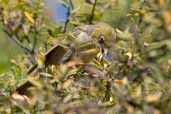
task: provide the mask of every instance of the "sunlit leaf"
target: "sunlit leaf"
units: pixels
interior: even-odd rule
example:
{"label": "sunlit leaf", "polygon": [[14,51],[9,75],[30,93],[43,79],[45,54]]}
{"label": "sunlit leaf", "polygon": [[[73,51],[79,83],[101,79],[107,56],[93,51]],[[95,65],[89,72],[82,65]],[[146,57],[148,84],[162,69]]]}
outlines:
{"label": "sunlit leaf", "polygon": [[169,11],[164,11],[162,14],[164,22],[166,23],[164,24],[170,24],[171,20],[171,15]]}
{"label": "sunlit leaf", "polygon": [[162,94],[161,93],[157,93],[155,94],[149,95],[145,97],[145,101],[147,102],[151,102],[149,103],[154,102],[155,102],[159,101]]}
{"label": "sunlit leaf", "polygon": [[32,14],[30,14],[30,13],[25,11],[24,14],[31,23],[34,24],[35,22],[32,16]]}

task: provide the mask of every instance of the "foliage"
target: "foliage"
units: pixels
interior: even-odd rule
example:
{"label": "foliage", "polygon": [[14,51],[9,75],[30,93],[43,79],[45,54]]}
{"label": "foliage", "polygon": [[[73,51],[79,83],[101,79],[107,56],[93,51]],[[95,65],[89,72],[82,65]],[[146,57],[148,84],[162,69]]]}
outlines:
{"label": "foliage", "polygon": [[[96,0],[64,0],[60,3],[68,9],[68,17],[65,22],[61,22],[60,24],[54,22],[48,17],[44,4],[41,0],[34,0],[30,1],[24,0],[0,0],[0,24],[8,38],[14,42],[24,52],[11,60],[12,65],[9,71],[0,75],[0,113],[6,114],[123,114],[169,114],[171,106],[171,83],[170,79],[171,65],[171,43],[170,39],[171,35],[171,15],[170,0]],[[99,27],[97,31],[93,31],[93,35],[96,39],[84,44],[77,42],[73,31],[78,29],[80,25],[86,25],[89,24]],[[23,93],[16,91],[26,83],[31,84],[31,87],[22,89]],[[105,55],[103,48],[108,48],[109,55]],[[114,41],[110,38],[113,33],[116,35]],[[106,41],[112,44],[108,46],[102,44]],[[96,25],[103,23],[104,28]],[[106,36],[101,42],[101,35]],[[59,26],[63,23],[65,26]]]}

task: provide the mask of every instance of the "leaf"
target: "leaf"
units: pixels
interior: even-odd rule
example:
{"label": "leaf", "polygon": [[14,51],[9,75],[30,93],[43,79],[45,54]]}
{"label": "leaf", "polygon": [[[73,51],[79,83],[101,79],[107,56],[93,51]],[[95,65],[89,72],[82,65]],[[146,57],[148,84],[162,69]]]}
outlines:
{"label": "leaf", "polygon": [[170,45],[171,40],[165,39],[167,40],[163,40],[156,42],[149,43],[149,44],[146,49],[148,50],[146,51],[150,51],[155,50],[162,47],[163,46],[168,46],[169,43]]}
{"label": "leaf", "polygon": [[99,53],[98,52],[98,50],[96,49],[88,49],[90,50],[86,50],[79,53],[82,55],[89,55],[87,56],[92,55]]}
{"label": "leaf", "polygon": [[159,0],[159,4],[162,6],[164,6],[166,2],[166,0]]}
{"label": "leaf", "polygon": [[40,89],[44,88],[43,87],[43,86],[39,80],[34,77],[29,77],[28,79],[31,84]]}
{"label": "leaf", "polygon": [[79,55],[78,56],[81,60],[82,61],[85,63],[87,63],[91,61],[91,60],[97,56],[98,52],[98,50],[96,49],[88,49],[90,50],[80,51],[82,52],[78,53]]}
{"label": "leaf", "polygon": [[155,93],[157,94],[152,94],[145,97],[145,101],[150,103],[159,101],[162,94],[163,93]]}
{"label": "leaf", "polygon": [[52,77],[52,74],[44,72],[42,72],[39,74],[45,77],[50,77],[48,78]]}
{"label": "leaf", "polygon": [[166,24],[170,24],[171,22],[171,15],[169,11],[163,11],[162,16],[165,23]]}
{"label": "leaf", "polygon": [[134,55],[130,52],[127,52],[126,55],[127,55],[129,60],[131,60],[133,56]]}
{"label": "leaf", "polygon": [[121,80],[116,79],[113,81],[119,85],[123,85],[123,81]]}
{"label": "leaf", "polygon": [[69,79],[65,81],[62,86],[63,89],[67,89],[72,83],[72,80]]}
{"label": "leaf", "polygon": [[35,23],[34,19],[33,19],[31,14],[30,13],[25,11],[24,14],[31,23],[34,24]]}
{"label": "leaf", "polygon": [[77,64],[81,64],[82,62],[78,59],[74,60],[72,60],[66,63],[66,66],[69,67],[73,67],[77,65]]}
{"label": "leaf", "polygon": [[25,109],[27,108],[24,107],[28,105],[28,103],[25,97],[27,97],[22,95],[15,93],[11,95],[13,96],[12,97],[11,102],[21,109],[27,114],[32,114],[28,111],[30,110]]}
{"label": "leaf", "polygon": [[67,51],[69,48],[63,45],[60,45],[58,44],[53,47],[46,53],[45,58],[45,65],[56,65],[62,62],[63,59],[65,54],[67,54],[68,51]]}

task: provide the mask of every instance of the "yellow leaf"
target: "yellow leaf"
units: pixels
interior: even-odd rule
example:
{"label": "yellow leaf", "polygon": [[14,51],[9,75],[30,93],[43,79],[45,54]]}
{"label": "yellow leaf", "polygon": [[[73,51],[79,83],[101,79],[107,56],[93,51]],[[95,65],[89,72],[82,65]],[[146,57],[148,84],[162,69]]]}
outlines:
{"label": "yellow leaf", "polygon": [[121,80],[116,79],[116,80],[113,81],[119,85],[123,85],[123,81]]}
{"label": "yellow leaf", "polygon": [[12,59],[9,61],[13,64],[18,65],[17,61],[13,59]]}
{"label": "yellow leaf", "polygon": [[117,79],[114,80],[115,83],[122,86],[128,84],[128,79],[126,77],[122,79],[121,80]]}
{"label": "yellow leaf", "polygon": [[38,68],[43,68],[45,66],[45,62],[46,58],[44,54],[43,53],[39,55],[38,56],[37,60]]}
{"label": "yellow leaf", "polygon": [[129,60],[131,60],[133,56],[134,55],[130,52],[127,52],[126,55],[127,55]]}
{"label": "yellow leaf", "polygon": [[18,2],[20,3],[10,3],[9,6],[13,8],[20,8],[25,4],[22,2]]}
{"label": "yellow leaf", "polygon": [[169,24],[171,21],[171,15],[169,11],[164,11],[162,14],[163,19],[165,23],[165,24]]}
{"label": "yellow leaf", "polygon": [[167,2],[164,0],[159,0],[160,7],[161,6],[165,6],[163,5]]}
{"label": "yellow leaf", "polygon": [[143,15],[147,12],[146,11],[141,9],[140,11],[139,9],[139,13],[142,15]]}
{"label": "yellow leaf", "polygon": [[31,14],[25,11],[24,14],[31,23],[34,24],[34,19],[33,19]]}

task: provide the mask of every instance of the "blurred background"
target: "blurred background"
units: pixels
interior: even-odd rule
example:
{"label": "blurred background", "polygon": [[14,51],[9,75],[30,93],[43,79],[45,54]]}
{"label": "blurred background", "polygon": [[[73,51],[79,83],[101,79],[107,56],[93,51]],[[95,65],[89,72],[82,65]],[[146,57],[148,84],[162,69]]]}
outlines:
{"label": "blurred background", "polygon": [[[20,48],[16,48],[16,45],[8,39],[7,39],[5,34],[3,32],[1,28],[0,29],[0,73],[4,72],[10,68],[9,65],[10,67],[10,61],[11,59],[16,57],[20,52],[21,54],[21,50],[18,49]],[[65,21],[66,17],[66,15],[67,9],[61,5],[60,4],[58,1],[59,0],[44,0],[46,7],[49,13],[48,13],[55,22],[64,21]]]}

